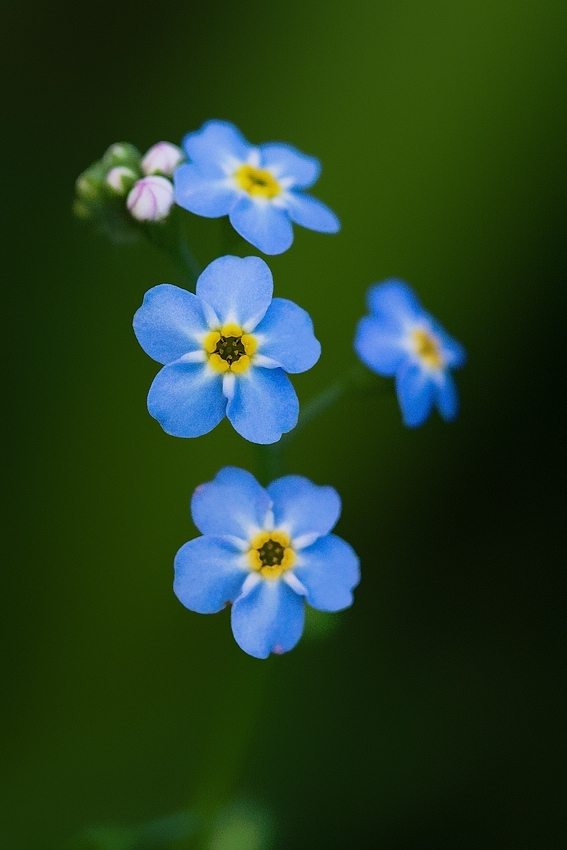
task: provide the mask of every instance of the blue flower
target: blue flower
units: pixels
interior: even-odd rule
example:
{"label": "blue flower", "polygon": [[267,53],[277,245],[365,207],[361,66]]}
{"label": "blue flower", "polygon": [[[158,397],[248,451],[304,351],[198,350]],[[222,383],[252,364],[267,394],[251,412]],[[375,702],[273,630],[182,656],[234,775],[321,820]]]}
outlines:
{"label": "blue flower", "polygon": [[267,264],[261,258],[224,256],[213,261],[198,278],[195,295],[171,284],[162,284],[149,290],[134,318],[134,330],[143,350],[164,367],[153,380],[148,397],[148,410],[168,434],[183,437],[198,437],[212,430],[226,415],[236,431],[249,441],[264,444],[273,443],[296,425],[299,411],[298,399],[286,372],[295,374],[308,370],[318,361],[321,347],[314,335],[312,322],[306,311],[287,299],[272,298],[273,280]]}
{"label": "blue flower", "polygon": [[450,371],[464,366],[466,355],[463,346],[449,335],[437,321],[425,310],[409,285],[398,279],[390,279],[369,288],[367,295],[367,304],[372,314],[359,320],[354,343],[356,352],[362,361],[374,372],[387,377],[395,376],[397,394],[404,423],[408,427],[419,427],[428,417],[435,404],[444,420],[451,422],[458,414],[458,398],[456,386]]}
{"label": "blue flower", "polygon": [[190,162],[179,166],[174,174],[175,199],[178,205],[198,215],[213,218],[228,215],[232,225],[241,236],[266,254],[278,254],[287,250],[293,242],[292,222],[320,232],[335,233],[340,229],[340,222],[333,212],[321,202],[302,192],[314,184],[320,174],[320,162],[284,143],[268,143],[257,147],[251,146],[232,123],[221,121],[207,121],[200,130],[186,135],[182,144]]}
{"label": "blue flower", "polygon": [[352,591],[359,581],[359,559],[348,543],[331,533],[341,511],[340,497],[333,487],[316,485],[303,476],[289,475],[273,481],[265,490],[247,470],[225,466],[212,481],[197,487],[192,497],[191,510],[194,523],[203,535],[184,544],[175,557],[174,591],[184,606],[198,613],[215,613],[232,602],[231,621],[235,640],[246,653],[264,659],[271,653],[281,654],[293,648],[301,637],[304,623],[304,601],[321,611],[338,611],[352,605]]}

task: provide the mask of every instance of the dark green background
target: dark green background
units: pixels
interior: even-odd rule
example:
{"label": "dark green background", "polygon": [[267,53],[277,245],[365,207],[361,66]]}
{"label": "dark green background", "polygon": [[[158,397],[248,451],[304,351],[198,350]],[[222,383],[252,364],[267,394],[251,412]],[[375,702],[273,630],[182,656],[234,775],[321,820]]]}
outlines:
{"label": "dark green background", "polygon": [[[204,618],[184,610],[171,591],[172,555],[195,532],[187,509],[191,492],[227,462],[254,468],[254,451],[225,423],[197,442],[171,439],[146,412],[144,395],[157,368],[135,342],[130,321],[146,290],[161,281],[179,282],[174,269],[151,246],[115,247],[70,216],[74,178],[114,141],[129,140],[144,150],[160,138],[175,141],[210,117],[233,120],[253,143],[280,138],[320,157],[325,168],[314,193],[339,213],[344,228],[336,238],[300,230],[289,253],[269,259],[278,293],[309,309],[324,350],[318,366],[293,381],[303,402],[353,360],[351,341],[368,284],[394,274],[410,280],[427,306],[469,350],[469,364],[458,376],[463,411],[454,426],[434,418],[418,432],[404,429],[393,397],[353,399],[304,429],[289,454],[288,470],[337,487],[344,501],[338,530],[361,554],[363,578],[354,603],[328,641],[303,644],[271,665],[269,684],[237,782],[237,793],[269,807],[278,819],[277,848],[379,847],[388,850],[562,847],[563,761],[561,754],[564,620],[563,379],[565,359],[565,44],[567,9],[563,0],[453,0],[361,2],[118,3],[72,4],[39,2],[5,3],[1,16],[4,105],[2,171],[4,417],[7,451],[3,593],[3,848],[53,850],[90,822],[133,822],[166,814],[189,804],[217,735],[219,706],[229,704],[235,665],[247,684],[262,663],[243,657],[231,638],[227,613]],[[220,252],[220,223],[186,216],[197,254],[204,263]]]}

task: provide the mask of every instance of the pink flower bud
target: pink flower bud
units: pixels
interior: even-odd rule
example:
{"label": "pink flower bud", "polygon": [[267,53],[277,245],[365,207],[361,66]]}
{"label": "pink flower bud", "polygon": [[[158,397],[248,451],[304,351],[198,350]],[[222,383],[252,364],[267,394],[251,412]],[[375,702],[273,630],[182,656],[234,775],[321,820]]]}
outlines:
{"label": "pink flower bud", "polygon": [[133,217],[139,221],[159,221],[166,218],[173,204],[173,184],[164,177],[151,175],[143,178],[135,183],[127,198],[127,207]]}
{"label": "pink flower bud", "polygon": [[170,143],[162,141],[156,144],[149,149],[144,156],[141,163],[142,172],[146,175],[150,175],[159,173],[168,176],[172,176],[175,169],[180,162],[185,158],[182,150],[178,147]]}
{"label": "pink flower bud", "polygon": [[138,176],[131,169],[125,166],[116,166],[109,171],[106,177],[107,184],[119,195],[124,195],[129,191],[136,180]]}

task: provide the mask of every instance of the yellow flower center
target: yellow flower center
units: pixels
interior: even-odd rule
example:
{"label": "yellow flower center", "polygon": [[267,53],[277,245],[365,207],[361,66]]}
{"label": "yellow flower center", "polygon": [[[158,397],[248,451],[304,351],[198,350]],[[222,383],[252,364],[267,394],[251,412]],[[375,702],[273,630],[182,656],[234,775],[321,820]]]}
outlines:
{"label": "yellow flower center", "polygon": [[244,333],[242,328],[235,324],[226,324],[217,331],[212,331],[207,334],[203,342],[203,346],[208,356],[209,365],[216,371],[221,373],[230,371],[236,373],[243,373],[248,369],[251,363],[251,358],[257,347],[257,339],[252,335]]}
{"label": "yellow flower center", "polygon": [[280,531],[261,531],[251,540],[251,547],[248,553],[248,559],[251,569],[259,572],[264,578],[271,579],[279,578],[282,574],[293,566],[296,560],[296,555],[290,544],[290,539],[287,533]]}
{"label": "yellow flower center", "polygon": [[424,363],[426,365],[431,368],[439,368],[443,366],[443,358],[440,352],[439,347],[435,339],[428,333],[421,329],[415,329],[412,334],[415,351]]}
{"label": "yellow flower center", "polygon": [[281,188],[279,183],[268,170],[262,169],[246,164],[239,166],[234,176],[239,186],[251,195],[261,196],[271,200],[282,192]]}

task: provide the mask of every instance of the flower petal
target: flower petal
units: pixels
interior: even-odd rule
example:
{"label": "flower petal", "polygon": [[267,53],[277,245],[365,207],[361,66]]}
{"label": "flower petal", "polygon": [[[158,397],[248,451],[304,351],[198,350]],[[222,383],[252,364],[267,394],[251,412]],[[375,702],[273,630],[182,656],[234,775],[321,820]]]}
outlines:
{"label": "flower petal", "polygon": [[244,581],[248,574],[248,569],[240,564],[240,552],[228,541],[220,537],[205,536],[190,540],[179,549],[174,560],[174,592],[183,605],[193,611],[205,614],[220,611],[228,602],[232,602],[239,596]]}
{"label": "flower petal", "polygon": [[289,185],[301,188],[308,188],[316,182],[321,170],[321,165],[318,159],[304,154],[293,146],[283,143],[268,143],[260,146],[261,158],[260,167],[268,170],[278,179],[287,178],[292,181]]}
{"label": "flower petal", "polygon": [[202,364],[188,363],[182,359],[163,367],[156,376],[150,388],[148,396],[148,409],[151,415],[158,420],[163,429],[170,435],[182,437],[197,437],[209,432],[219,423],[225,414],[226,400],[222,392],[222,381],[219,375],[212,372],[209,367]]}
{"label": "flower petal", "polygon": [[434,400],[434,384],[430,375],[416,363],[410,362],[402,368],[396,377],[396,390],[404,424],[408,427],[417,427],[423,424],[430,414]]}
{"label": "flower petal", "polygon": [[286,299],[274,298],[264,317],[255,330],[256,335],[263,337],[259,349],[262,355],[269,357],[281,365],[288,373],[298,373],[308,370],[318,361],[321,351],[321,345],[314,335],[312,320],[307,312],[296,304]]}
{"label": "flower petal", "polygon": [[361,361],[371,369],[379,374],[389,377],[394,375],[408,355],[403,346],[403,338],[400,330],[374,315],[364,317],[358,322],[354,342],[354,348]]}
{"label": "flower petal", "polygon": [[440,375],[437,387],[436,400],[438,409],[442,418],[446,421],[452,421],[457,417],[459,410],[459,401],[457,388],[454,380],[452,376],[449,372],[444,372]]}
{"label": "flower petal", "polygon": [[359,558],[349,544],[341,538],[331,534],[319,539],[311,546],[301,551],[300,561],[293,571],[295,575],[307,590],[307,601],[312,607],[325,611],[337,611],[352,605],[352,590],[360,581]]}
{"label": "flower petal", "polygon": [[218,176],[229,172],[233,163],[246,161],[248,157],[251,147],[235,125],[227,121],[210,120],[203,125],[200,130],[189,133],[184,137],[182,145],[189,159],[193,161],[206,176]]}
{"label": "flower petal", "polygon": [[262,444],[270,444],[279,440],[282,434],[292,429],[297,424],[299,405],[295,391],[285,372],[279,368],[267,369],[252,366],[247,372],[237,376],[234,394],[227,404],[227,417],[237,432],[246,439],[252,442]]}
{"label": "flower petal", "polygon": [[337,522],[341,511],[341,501],[338,493],[333,487],[316,485],[304,476],[294,475],[287,475],[272,482],[266,489],[273,502],[274,520],[274,528],[284,527],[293,539],[308,534],[327,535]]}
{"label": "flower petal", "polygon": [[229,213],[229,218],[232,225],[239,234],[253,245],[266,254],[273,255],[282,253],[290,247],[293,241],[293,231],[288,212],[268,201],[254,201],[247,195],[242,195]]}
{"label": "flower petal", "polygon": [[163,364],[170,363],[187,353],[201,349],[201,344],[195,336],[207,330],[207,324],[200,300],[193,294],[170,284],[161,284],[150,289],[145,295],[142,305],[135,314],[133,322],[134,331],[139,342],[146,353],[155,360]]}
{"label": "flower petal", "polygon": [[337,233],[341,227],[340,221],[333,211],[323,203],[317,199],[299,192],[291,192],[286,195],[285,204],[287,210],[292,221],[302,226],[315,231],[327,233]]}
{"label": "flower petal", "polygon": [[184,163],[177,168],[174,175],[174,190],[176,203],[183,208],[195,214],[206,217],[214,218],[227,215],[237,196],[236,189],[227,184],[225,175],[211,177],[204,175],[196,165]]}
{"label": "flower petal", "polygon": [[465,348],[461,343],[447,333],[443,326],[433,317],[430,317],[431,326],[434,334],[440,339],[441,353],[448,368],[457,369],[465,365],[467,357]]}
{"label": "flower petal", "polygon": [[396,320],[403,326],[418,319],[423,318],[425,311],[419,300],[409,285],[403,281],[395,278],[391,278],[383,282],[371,286],[367,293],[367,304],[371,312],[382,314]]}
{"label": "flower petal", "polygon": [[234,637],[239,646],[247,653],[258,658],[266,658],[272,652],[279,654],[290,650],[296,645],[303,631],[304,621],[304,600],[291,589],[285,582],[277,580],[261,580],[250,592],[237,598],[232,608],[231,620]]}
{"label": "flower petal", "polygon": [[271,500],[267,492],[258,482],[252,474],[243,469],[232,467],[225,467],[219,471],[214,479],[198,486],[194,492],[191,503],[192,520],[201,532],[208,535],[231,535],[247,541],[258,529],[263,528],[266,515],[271,506]]}
{"label": "flower petal", "polygon": [[222,325],[231,322],[241,325],[247,330],[253,330],[257,323],[262,319],[272,300],[273,280],[270,269],[262,259],[257,257],[241,258],[228,255],[219,258],[210,263],[200,276],[197,282],[196,291],[197,295],[212,306]]}

